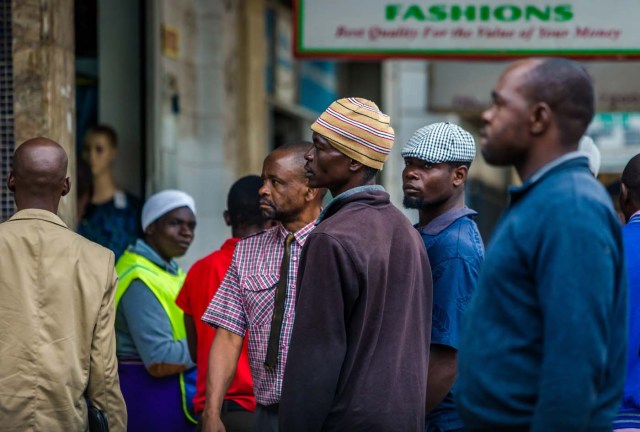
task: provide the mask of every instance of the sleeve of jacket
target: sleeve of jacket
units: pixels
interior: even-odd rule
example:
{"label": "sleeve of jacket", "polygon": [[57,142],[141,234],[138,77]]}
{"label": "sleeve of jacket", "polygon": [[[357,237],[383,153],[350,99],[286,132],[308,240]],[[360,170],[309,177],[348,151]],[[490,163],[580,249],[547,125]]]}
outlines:
{"label": "sleeve of jacket", "polygon": [[117,277],[114,266],[114,256],[111,252],[108,264],[109,277],[102,300],[98,318],[95,325],[91,353],[90,373],[87,394],[89,402],[105,412],[108,416],[109,430],[115,432],[126,431],[127,423],[127,417],[126,406],[120,388],[116,353],[115,330],[114,324],[115,316],[114,300],[117,283]]}
{"label": "sleeve of jacket", "polygon": [[320,431],[331,409],[347,348],[347,331],[346,326],[350,301],[357,291],[357,277],[353,263],[347,252],[337,240],[325,234],[317,234],[309,238],[303,251],[298,279],[298,295],[294,325],[284,377],[279,416],[281,430],[285,432],[304,431],[309,432]]}

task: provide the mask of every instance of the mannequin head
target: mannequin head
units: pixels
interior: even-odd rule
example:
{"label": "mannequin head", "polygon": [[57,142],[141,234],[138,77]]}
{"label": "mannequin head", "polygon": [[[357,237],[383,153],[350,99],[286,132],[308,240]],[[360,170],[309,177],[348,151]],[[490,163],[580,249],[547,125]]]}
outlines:
{"label": "mannequin head", "polygon": [[90,166],[93,177],[97,177],[111,172],[111,167],[116,156],[117,148],[117,135],[114,129],[106,125],[98,125],[88,130],[85,136],[82,155],[84,161]]}

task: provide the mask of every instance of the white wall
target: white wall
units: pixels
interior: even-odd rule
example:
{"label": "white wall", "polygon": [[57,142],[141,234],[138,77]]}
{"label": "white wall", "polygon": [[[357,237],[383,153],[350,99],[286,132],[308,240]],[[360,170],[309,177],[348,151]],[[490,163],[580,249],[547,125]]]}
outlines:
{"label": "white wall", "polygon": [[[167,188],[181,189],[193,196],[196,202],[198,223],[195,240],[188,252],[179,262],[185,272],[194,261],[220,247],[223,241],[230,236],[230,230],[224,223],[222,214],[226,207],[226,195],[235,178],[235,152],[224,145],[225,128],[224,115],[230,104],[225,104],[224,85],[224,72],[225,64],[223,43],[228,43],[227,37],[233,37],[229,26],[224,22],[225,11],[222,0],[165,0],[153,3],[149,12],[149,50],[152,55],[148,60],[153,66],[149,82],[151,107],[154,107],[150,125],[148,194]],[[180,47],[178,58],[174,59],[162,55],[160,43],[160,30],[162,23],[178,30]],[[173,113],[171,105],[171,96],[176,90],[179,97],[180,113]]]}

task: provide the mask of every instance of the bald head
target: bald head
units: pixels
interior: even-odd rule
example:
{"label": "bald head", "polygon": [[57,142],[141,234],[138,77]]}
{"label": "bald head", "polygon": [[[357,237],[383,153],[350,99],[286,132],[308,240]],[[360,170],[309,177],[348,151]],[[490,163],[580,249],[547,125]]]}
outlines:
{"label": "bald head", "polygon": [[19,210],[26,208],[38,208],[56,212],[60,197],[66,195],[69,191],[70,182],[66,175],[68,159],[64,149],[57,143],[47,138],[39,137],[28,140],[18,147],[14,154],[13,169],[9,179],[9,189],[15,193],[15,200]]}

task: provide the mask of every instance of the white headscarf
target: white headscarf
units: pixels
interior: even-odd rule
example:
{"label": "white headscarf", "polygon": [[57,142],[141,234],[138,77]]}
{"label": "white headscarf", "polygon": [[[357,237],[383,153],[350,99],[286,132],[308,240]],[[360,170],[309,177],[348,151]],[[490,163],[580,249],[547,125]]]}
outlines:
{"label": "white headscarf", "polygon": [[149,197],[143,206],[141,218],[142,228],[144,232],[148,226],[167,213],[175,209],[182,207],[188,207],[195,215],[196,213],[195,203],[192,197],[184,192],[177,190],[164,190]]}

